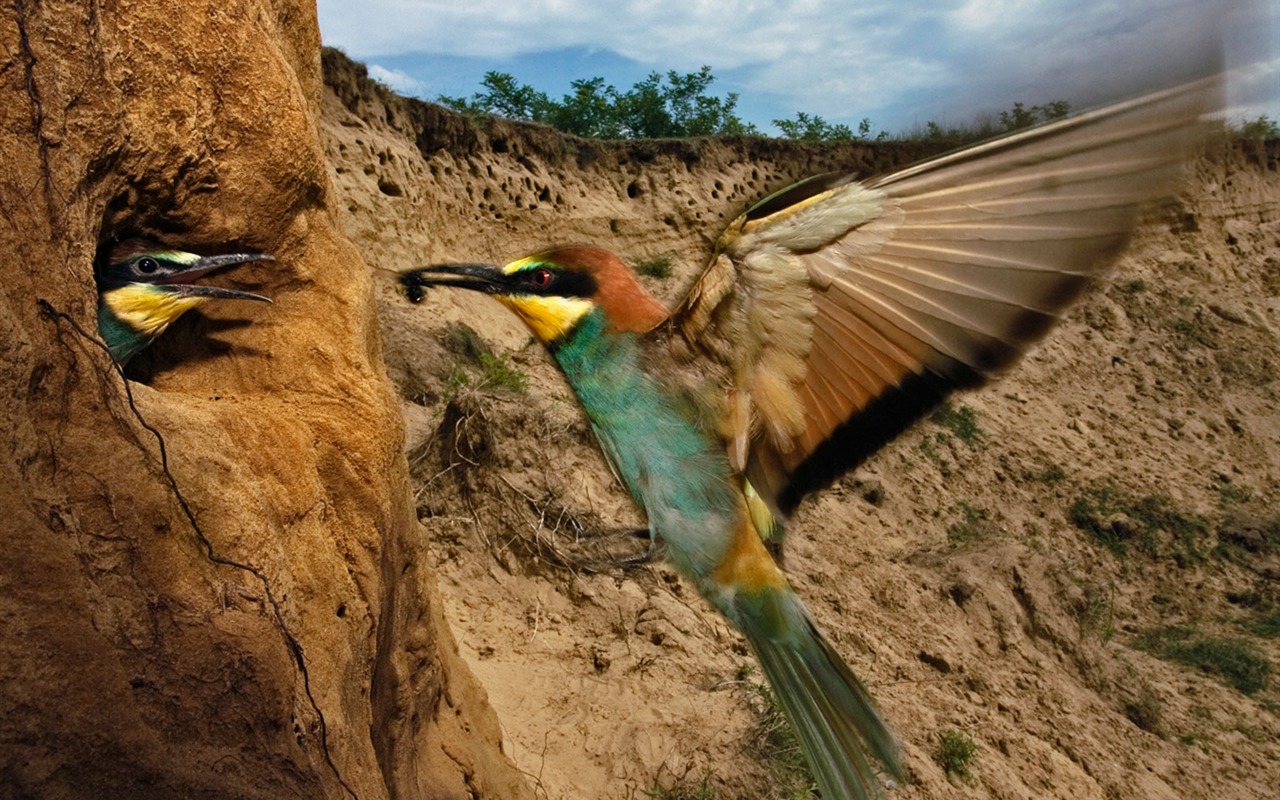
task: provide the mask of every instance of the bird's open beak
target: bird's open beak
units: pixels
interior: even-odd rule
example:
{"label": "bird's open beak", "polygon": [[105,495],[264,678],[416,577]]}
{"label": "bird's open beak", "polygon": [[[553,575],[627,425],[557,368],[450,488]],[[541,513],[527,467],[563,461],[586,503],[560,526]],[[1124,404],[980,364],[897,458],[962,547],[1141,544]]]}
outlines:
{"label": "bird's open beak", "polygon": [[478,291],[490,294],[499,294],[508,291],[507,275],[496,265],[473,264],[447,264],[433,265],[406,271],[400,274],[400,282],[404,286],[408,299],[416,304],[423,299],[423,288],[431,286],[450,286]]}
{"label": "bird's open beak", "polygon": [[172,273],[157,281],[158,285],[167,285],[177,294],[210,298],[237,299],[253,300],[271,302],[269,298],[252,293],[212,286],[197,285],[189,282],[210,272],[226,267],[257,261],[275,260],[272,256],[265,254],[228,254],[203,257],[186,269]]}

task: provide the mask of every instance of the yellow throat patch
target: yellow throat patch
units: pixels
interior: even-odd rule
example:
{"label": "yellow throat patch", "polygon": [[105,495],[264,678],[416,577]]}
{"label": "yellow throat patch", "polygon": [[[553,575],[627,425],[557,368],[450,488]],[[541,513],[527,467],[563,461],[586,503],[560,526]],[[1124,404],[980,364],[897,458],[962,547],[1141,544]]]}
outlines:
{"label": "yellow throat patch", "polygon": [[147,284],[133,283],[105,293],[103,299],[115,316],[128,326],[148,336],[156,336],[186,311],[201,304],[207,298],[178,295]]}
{"label": "yellow throat patch", "polygon": [[[515,295],[500,295],[496,297],[518,315],[542,343],[550,343],[566,335],[594,306],[590,299],[580,297],[546,296],[527,294]],[[523,259],[504,266],[503,271],[509,275],[531,267],[536,263],[531,259]]]}

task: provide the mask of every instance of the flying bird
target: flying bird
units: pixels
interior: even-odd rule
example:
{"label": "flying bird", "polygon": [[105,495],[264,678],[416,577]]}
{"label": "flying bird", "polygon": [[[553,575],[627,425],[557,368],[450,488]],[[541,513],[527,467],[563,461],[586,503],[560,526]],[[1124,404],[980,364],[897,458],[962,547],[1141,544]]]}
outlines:
{"label": "flying bird", "polygon": [[98,313],[98,329],[114,360],[122,366],[160,335],[185,312],[212,299],[238,299],[271,302],[268,298],[247,292],[190,283],[195,279],[212,271],[239,264],[272,259],[270,255],[241,253],[212,256],[204,256],[167,248],[155,242],[142,239],[129,239],[114,245],[96,278],[99,292]]}
{"label": "flying bird", "polygon": [[475,263],[433,265],[400,273],[408,298],[420,301],[424,287],[451,286],[490,294],[514,311],[550,351],[584,408],[604,453],[680,571],[745,635],[797,734],[824,798],[867,798],[880,794],[877,767],[900,779],[903,773],[897,746],[864,687],[829,643],[757,535],[793,513],[803,498],[861,462],[956,390],[981,385],[1009,367],[1060,318],[1070,303],[1121,252],[1143,208],[1171,193],[1181,164],[1206,130],[1205,115],[1218,107],[1219,80],[1207,78],[978,145],[864,182],[849,175],[820,175],[773,194],[736,217],[714,245],[707,267],[673,311],[651,297],[617,255],[590,245],[556,246],[501,266]]}

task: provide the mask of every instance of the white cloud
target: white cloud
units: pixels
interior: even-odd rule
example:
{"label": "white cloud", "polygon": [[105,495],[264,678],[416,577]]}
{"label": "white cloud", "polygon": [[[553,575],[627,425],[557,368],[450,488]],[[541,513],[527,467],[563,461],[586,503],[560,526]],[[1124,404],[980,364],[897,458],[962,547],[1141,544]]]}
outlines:
{"label": "white cloud", "polygon": [[1231,121],[1252,120],[1266,114],[1274,121],[1280,121],[1280,54],[1267,61],[1259,61],[1243,66],[1230,75],[1228,89],[1229,106],[1224,116]]}
{"label": "white cloud", "polygon": [[319,12],[326,43],[341,47],[358,59],[417,51],[466,56],[499,57],[571,47],[603,47],[644,63],[695,67],[707,62],[720,69],[775,60],[803,52],[831,54],[833,38],[854,39],[866,49],[873,50],[875,30],[867,26],[868,20],[912,17],[891,0],[856,3],[822,0],[783,3],[710,0],[628,0],[610,4],[573,0],[545,0],[516,3],[505,0],[371,0],[358,4],[328,0],[318,0]]}
{"label": "white cloud", "polygon": [[1066,98],[1085,105],[1161,81],[1188,62],[1186,43],[1206,41],[1215,21],[1232,3],[1256,18],[1276,17],[1275,2],[1244,0],[791,0],[618,0],[609,4],[579,0],[467,0],[369,0],[363,3],[318,0],[324,40],[365,61],[413,52],[498,59],[571,48],[605,49],[657,70],[692,71],[709,64],[719,76],[734,70],[737,83],[718,82],[718,89],[776,95],[782,105],[836,119],[894,106],[895,113],[950,114],[958,121],[982,108],[1005,107],[1015,99],[1030,103]]}
{"label": "white cloud", "polygon": [[403,95],[420,96],[427,88],[425,83],[400,70],[387,69],[377,64],[371,64],[367,66],[369,77]]}

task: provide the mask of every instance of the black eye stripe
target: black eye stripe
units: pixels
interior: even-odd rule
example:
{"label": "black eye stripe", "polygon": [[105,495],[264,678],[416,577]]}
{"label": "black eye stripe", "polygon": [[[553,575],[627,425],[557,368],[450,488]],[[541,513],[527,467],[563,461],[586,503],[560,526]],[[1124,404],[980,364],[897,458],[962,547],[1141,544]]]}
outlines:
{"label": "black eye stripe", "polygon": [[516,291],[536,295],[550,295],[568,297],[591,297],[597,292],[597,285],[593,277],[585,272],[563,270],[549,267],[537,267],[522,271],[513,276]]}

